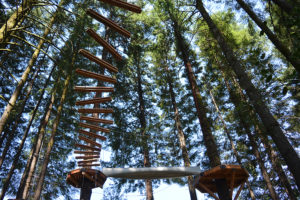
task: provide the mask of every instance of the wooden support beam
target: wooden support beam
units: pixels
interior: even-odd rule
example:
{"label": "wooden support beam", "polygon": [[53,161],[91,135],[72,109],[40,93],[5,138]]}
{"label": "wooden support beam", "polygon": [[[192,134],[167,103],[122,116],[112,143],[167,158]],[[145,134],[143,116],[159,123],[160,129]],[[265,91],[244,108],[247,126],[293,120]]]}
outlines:
{"label": "wooden support beam", "polygon": [[107,138],[103,136],[98,135],[94,133],[82,130],[79,130],[79,133],[83,134],[87,136],[94,137],[92,138],[101,139],[99,140],[105,141]]}
{"label": "wooden support beam", "polygon": [[98,147],[101,148],[102,146],[102,145],[88,138],[81,136],[79,136],[79,139],[93,145]]}
{"label": "wooden support beam", "polygon": [[98,156],[77,156],[74,158],[79,159],[89,159],[100,158],[99,154]]}
{"label": "wooden support beam", "polygon": [[94,125],[83,123],[79,123],[79,126],[86,128],[92,129],[96,131],[100,131],[103,132],[108,133],[111,131],[109,129],[101,127]]}
{"label": "wooden support beam", "polygon": [[118,69],[117,68],[113,66],[109,63],[103,60],[92,54],[88,51],[83,49],[81,49],[77,52],[80,54],[89,59],[89,60],[94,62],[107,69],[112,72],[117,73],[118,71]]}
{"label": "wooden support beam", "polygon": [[78,109],[78,112],[81,113],[113,113],[113,109],[96,108],[91,108],[93,109]]}
{"label": "wooden support beam", "polygon": [[89,151],[80,151],[76,150],[75,149],[74,154],[80,154],[93,155],[99,155],[99,152]]}
{"label": "wooden support beam", "polygon": [[71,182],[73,182],[71,183],[77,187],[79,186],[79,184],[77,180],[70,174],[67,175],[67,180],[69,180]]}
{"label": "wooden support beam", "polygon": [[89,174],[85,172],[82,172],[83,176],[85,177],[96,184],[97,186],[102,188],[102,184],[100,183]]}
{"label": "wooden support beam", "polygon": [[89,160],[77,161],[78,164],[92,164],[94,162],[100,161],[97,159],[91,159]]}
{"label": "wooden support beam", "polygon": [[216,199],[214,200],[220,200],[212,191],[200,182],[198,184],[207,192],[213,197]]}
{"label": "wooden support beam", "polygon": [[79,105],[83,105],[92,104],[105,103],[113,100],[112,99],[111,97],[105,97],[103,98],[96,98],[80,101],[78,101],[74,104]]}
{"label": "wooden support beam", "polygon": [[87,145],[77,144],[75,144],[75,146],[83,149],[87,149],[100,152],[101,150],[101,148],[92,147]]}
{"label": "wooden support beam", "polygon": [[237,200],[245,184],[245,182],[243,182],[239,188],[235,196],[234,200]]}
{"label": "wooden support beam", "polygon": [[114,88],[112,87],[99,87],[83,86],[75,86],[74,89],[75,91],[80,92],[113,92],[114,90]]}
{"label": "wooden support beam", "polygon": [[95,31],[91,29],[87,29],[87,31],[86,32],[97,42],[112,54],[116,59],[121,60],[122,60],[122,56],[117,52],[115,48],[108,43],[108,42],[98,35]]}
{"label": "wooden support beam", "polygon": [[115,6],[131,11],[136,13],[140,13],[142,12],[141,8],[135,5],[119,0],[99,0],[101,1],[109,4],[113,6]]}
{"label": "wooden support beam", "polygon": [[95,122],[107,124],[113,124],[113,121],[111,120],[107,120],[94,117],[81,116],[80,119],[81,120],[83,120],[91,122]]}
{"label": "wooden support beam", "polygon": [[235,178],[236,170],[233,170],[230,184],[230,194],[231,198],[232,198],[234,187]]}
{"label": "wooden support beam", "polygon": [[112,83],[114,84],[117,83],[117,80],[114,78],[109,77],[101,74],[99,74],[85,70],[81,69],[76,69],[75,72],[80,75],[85,77],[92,78],[96,79],[100,81]]}
{"label": "wooden support beam", "polygon": [[121,27],[119,25],[112,21],[106,18],[95,11],[91,9],[88,9],[86,13],[93,18],[102,23],[118,32],[123,35],[127,37],[130,37],[131,36],[130,32],[129,32]]}
{"label": "wooden support beam", "polygon": [[87,167],[100,166],[100,164],[78,164],[79,167]]}

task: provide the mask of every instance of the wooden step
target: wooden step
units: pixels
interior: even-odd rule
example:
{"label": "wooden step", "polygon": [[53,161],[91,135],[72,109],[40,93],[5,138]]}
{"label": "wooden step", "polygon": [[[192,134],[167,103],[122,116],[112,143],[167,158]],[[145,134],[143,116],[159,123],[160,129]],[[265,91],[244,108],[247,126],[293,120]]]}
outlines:
{"label": "wooden step", "polygon": [[86,32],[97,42],[112,54],[116,59],[121,60],[122,60],[122,56],[116,51],[114,47],[109,44],[108,42],[98,35],[95,31],[91,29],[87,29],[87,31]]}
{"label": "wooden step", "polygon": [[77,156],[74,158],[79,159],[85,159],[83,160],[88,159],[100,158],[100,156]]}
{"label": "wooden step", "polygon": [[118,32],[123,35],[127,37],[130,37],[131,33],[124,29],[114,22],[106,18],[95,11],[91,9],[88,9],[86,13],[93,18],[102,23]]}
{"label": "wooden step", "polygon": [[99,0],[101,1],[109,4],[113,6],[116,6],[121,8],[126,9],[133,12],[137,13],[141,13],[142,12],[141,8],[135,5],[128,3],[124,1],[118,0]]}
{"label": "wooden step", "polygon": [[107,133],[111,132],[110,131],[109,129],[101,127],[98,126],[85,123],[79,123],[79,126],[86,128],[93,129],[95,131],[99,131]]}
{"label": "wooden step", "polygon": [[102,145],[88,138],[81,136],[77,137],[81,140],[86,142],[92,145],[96,146],[100,148],[102,147]]}
{"label": "wooden step", "polygon": [[93,155],[99,155],[99,152],[89,151],[80,151],[76,150],[75,149],[74,154],[81,154],[90,155],[88,156]]}
{"label": "wooden step", "polygon": [[100,166],[100,164],[78,164],[79,167],[84,167],[82,168],[87,167],[91,167]]}
{"label": "wooden step", "polygon": [[114,90],[114,88],[112,87],[100,87],[84,86],[75,86],[74,89],[75,91],[82,92],[113,92]]}
{"label": "wooden step", "polygon": [[111,97],[105,97],[103,98],[96,98],[80,101],[78,101],[74,104],[79,105],[83,105],[92,104],[105,103],[113,100],[112,99]]}
{"label": "wooden step", "polygon": [[89,60],[94,62],[107,69],[112,72],[117,73],[118,71],[118,69],[117,68],[113,66],[109,63],[95,56],[88,51],[83,49],[80,49],[78,53],[89,59]]}
{"label": "wooden step", "polygon": [[113,109],[96,108],[91,108],[93,109],[78,109],[78,112],[81,113],[113,113]]}
{"label": "wooden step", "polygon": [[107,138],[103,136],[98,135],[94,133],[82,130],[79,130],[79,133],[83,134],[87,136],[94,137],[92,138],[101,139],[99,140],[105,141]]}
{"label": "wooden step", "polygon": [[100,74],[99,74],[85,70],[81,69],[76,69],[75,72],[80,75],[85,77],[97,79],[97,80],[111,83],[115,84],[118,81],[114,78],[113,78]]}
{"label": "wooden step", "polygon": [[111,120],[102,119],[94,117],[81,116],[80,119],[81,120],[83,120],[91,122],[95,122],[107,124],[113,124],[113,121]]}
{"label": "wooden step", "polygon": [[100,161],[97,159],[91,159],[89,160],[77,161],[78,164],[86,164]]}
{"label": "wooden step", "polygon": [[101,150],[101,148],[92,147],[87,145],[77,144],[75,144],[75,146],[83,149],[87,149],[100,152]]}

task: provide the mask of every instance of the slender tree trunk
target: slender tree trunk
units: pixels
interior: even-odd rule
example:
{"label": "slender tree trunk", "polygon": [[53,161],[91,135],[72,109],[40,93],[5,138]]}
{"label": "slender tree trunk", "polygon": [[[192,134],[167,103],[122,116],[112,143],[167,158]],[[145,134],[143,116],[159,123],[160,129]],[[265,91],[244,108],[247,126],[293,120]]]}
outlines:
{"label": "slender tree trunk", "polygon": [[272,138],[278,149],[285,161],[294,177],[299,190],[300,188],[300,159],[298,155],[291,145],[281,129],[279,124],[273,116],[267,106],[263,101],[260,93],[251,82],[251,81],[240,62],[235,56],[231,48],[229,47],[220,31],[216,26],[210,17],[205,9],[201,0],[196,0],[197,4],[196,6],[199,11],[208,25],[210,30],[215,38],[218,42],[230,66],[235,73],[238,78],[240,86],[245,90],[258,115],[259,115],[265,127]]}
{"label": "slender tree trunk", "polygon": [[[139,119],[141,127],[141,133],[143,140],[142,145],[143,143],[144,161],[144,167],[151,167],[151,164],[149,154],[149,149],[147,141],[148,140],[148,136],[146,132],[146,128],[147,124],[146,125],[145,106],[143,94],[142,83],[141,74],[141,70],[139,64],[139,62],[137,62],[137,85],[139,101],[139,112],[140,110]],[[146,200],[154,200],[152,185],[152,181],[148,179],[146,181],[145,179],[146,189]]]}
{"label": "slender tree trunk", "polygon": [[6,40],[7,37],[13,28],[15,28],[18,23],[21,19],[24,19],[24,16],[33,8],[34,0],[24,0],[21,6],[15,11],[1,28],[0,31],[0,43],[1,43]]}
{"label": "slender tree trunk", "polygon": [[7,175],[3,184],[2,190],[0,196],[0,200],[3,200],[7,191],[8,187],[10,183],[11,177],[13,176],[16,166],[17,166],[20,159],[20,156],[22,152],[24,145],[28,135],[29,131],[34,119],[39,107],[41,102],[42,102],[43,97],[46,87],[47,87],[53,72],[54,72],[56,66],[54,65],[44,85],[42,92],[36,105],[33,111],[32,115],[25,131],[23,137],[21,141],[14,157],[14,159],[10,169]]}
{"label": "slender tree trunk", "polygon": [[[18,190],[17,194],[16,199],[25,199],[27,198],[34,173],[38,159],[43,140],[46,132],[46,127],[49,121],[55,100],[56,93],[57,89],[58,86],[54,86],[54,87],[51,93],[51,98],[49,103],[46,108],[45,113],[42,119],[41,120],[40,126],[30,153],[30,156],[27,161],[26,167],[23,173]],[[58,77],[56,81],[58,84],[60,81],[60,73],[58,73]]]}
{"label": "slender tree trunk", "polygon": [[[172,83],[170,77],[168,79],[169,91],[171,98],[173,108],[174,112],[174,118],[178,134],[178,137],[180,142],[180,146],[182,153],[182,155],[184,162],[185,167],[190,167],[190,161],[187,148],[186,146],[186,142],[181,123],[180,119],[180,115],[178,109],[176,101]],[[197,197],[195,189],[193,185],[193,178],[194,177],[190,176],[188,178],[188,184],[191,200],[197,200]],[[169,74],[169,70],[167,69],[166,70]]]}
{"label": "slender tree trunk", "polygon": [[[210,95],[213,103],[220,119],[223,125],[223,128],[230,142],[232,150],[234,154],[239,165],[243,166],[242,162],[237,150],[236,149],[230,133],[227,127],[224,119],[223,118],[218,106],[212,93],[212,91],[210,91]],[[251,199],[254,200],[256,199],[254,193],[248,180],[246,182],[249,192]]]}
{"label": "slender tree trunk", "polygon": [[74,52],[72,59],[71,65],[66,79],[64,83],[63,91],[62,93],[60,102],[57,111],[56,117],[53,124],[52,129],[50,140],[49,140],[45,154],[41,170],[41,172],[38,178],[37,184],[33,198],[33,200],[39,200],[41,195],[42,189],[44,182],[45,177],[47,170],[48,164],[50,160],[50,157],[51,153],[55,140],[55,138],[59,124],[61,115],[63,108],[65,100],[68,90],[68,86],[69,86],[72,75],[72,73],[77,55],[77,52]]}
{"label": "slender tree trunk", "polygon": [[[1,117],[0,122],[0,134],[1,134],[5,126],[13,108],[14,107],[16,102],[23,87],[27,80],[29,74],[37,59],[45,41],[44,39],[41,39],[30,60],[25,70],[22,75],[21,79],[19,80],[18,84],[9,101]],[[55,21],[58,14],[59,9],[57,9],[50,20],[50,21],[48,25],[43,34],[42,38],[47,38],[47,37],[50,32],[51,28],[53,25]],[[60,0],[59,6],[63,5],[64,0]]]}
{"label": "slender tree trunk", "polygon": [[[259,18],[247,4],[242,0],[236,0],[239,4],[246,12],[250,17],[261,29],[268,37],[272,42],[274,45],[285,57],[294,67],[298,72],[299,76],[300,74],[300,61],[298,57],[297,56],[293,56],[291,51],[280,41],[274,33],[270,30],[266,24],[259,19]],[[276,0],[278,1],[280,0]]]}
{"label": "slender tree trunk", "polygon": [[[184,42],[184,39],[177,23],[174,19],[173,22],[173,26],[176,40],[178,44],[179,51],[181,52],[182,56],[186,69],[188,78],[192,92],[195,105],[202,132],[203,133],[204,143],[207,149],[207,154],[209,158],[211,168],[216,166],[221,165],[220,157],[217,148],[213,135],[211,131],[211,125],[209,120],[206,115],[208,113],[196,84],[196,79],[189,60],[188,49]],[[218,189],[218,195],[221,200],[226,200],[231,199],[229,188],[225,180],[221,179],[216,180],[216,185],[221,186]]]}

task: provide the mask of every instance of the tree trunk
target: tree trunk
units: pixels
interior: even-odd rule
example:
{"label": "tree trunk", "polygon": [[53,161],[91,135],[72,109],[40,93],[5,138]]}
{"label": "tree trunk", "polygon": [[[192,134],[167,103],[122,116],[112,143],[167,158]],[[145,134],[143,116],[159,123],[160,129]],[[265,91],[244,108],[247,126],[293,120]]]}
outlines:
{"label": "tree trunk", "polygon": [[55,67],[54,65],[44,85],[42,92],[36,105],[33,111],[32,115],[25,131],[22,139],[16,152],[17,152],[14,157],[14,159],[10,169],[7,175],[3,184],[2,190],[0,196],[0,200],[3,200],[7,191],[8,187],[10,183],[11,177],[13,176],[14,172],[15,169],[18,164],[20,157],[21,154],[26,140],[30,129],[41,102],[43,98],[44,93],[46,88],[47,87],[50,80],[53,72],[54,72]]}
{"label": "tree trunk", "polygon": [[[210,95],[213,103],[220,119],[223,125],[223,128],[230,142],[232,150],[234,154],[239,165],[243,166],[242,162],[237,150],[236,149],[233,141],[229,131],[227,127],[224,119],[223,118],[218,106],[212,93],[212,91],[210,91]],[[249,192],[250,196],[252,200],[255,200],[255,196],[250,184],[248,180],[246,182]]]}
{"label": "tree trunk", "polygon": [[[0,122],[0,134],[1,134],[5,126],[13,108],[14,107],[16,102],[23,87],[27,80],[29,74],[37,59],[45,41],[46,40],[41,39],[30,60],[25,70],[22,75],[21,79],[19,80],[18,84],[9,101],[1,117]],[[59,9],[57,9],[51,18],[49,23],[43,34],[42,38],[47,38],[47,37],[50,32],[51,28],[53,25],[55,21],[58,14]],[[63,4],[64,0],[60,0],[62,1],[59,4],[60,7]]]}
{"label": "tree trunk", "polygon": [[259,18],[247,4],[242,0],[237,0],[237,1],[239,4],[246,12],[250,17],[261,29],[268,37],[272,42],[277,49],[284,55],[288,62],[290,62],[298,72],[299,76],[300,74],[300,61],[298,57],[297,56],[293,56],[289,49],[285,46],[284,45],[277,37],[268,27],[265,23],[260,20]]}
{"label": "tree trunk", "polygon": [[300,160],[298,155],[291,145],[281,129],[279,124],[273,116],[266,105],[263,101],[260,92],[255,88],[246,72],[245,72],[244,68],[239,61],[234,55],[233,51],[227,44],[223,36],[210,17],[205,9],[201,0],[196,0],[197,4],[196,6],[199,11],[208,25],[210,30],[215,38],[218,42],[222,50],[229,65],[235,73],[238,78],[240,86],[245,90],[258,115],[259,115],[265,127],[272,138],[278,149],[285,161],[294,177],[299,190],[300,188]]}
{"label": "tree trunk", "polygon": [[[55,100],[56,93],[57,89],[58,86],[54,86],[54,87],[51,93],[51,98],[46,108],[45,113],[42,119],[41,120],[40,126],[30,153],[30,156],[27,161],[26,167],[23,173],[18,190],[16,198],[19,199],[27,199],[27,198],[34,173],[39,156],[40,151],[42,144],[46,131],[46,127],[49,121]],[[60,73],[58,73],[58,77],[56,81],[56,83],[60,83]]]}
{"label": "tree trunk", "polygon": [[21,6],[15,11],[1,28],[0,31],[0,43],[3,43],[6,39],[9,34],[9,32],[11,32],[13,28],[15,28],[17,24],[18,24],[20,20],[24,19],[24,16],[33,8],[34,0],[24,0]]}
{"label": "tree trunk", "polygon": [[[190,161],[187,148],[186,146],[186,142],[181,123],[180,119],[180,115],[178,109],[173,88],[172,82],[170,76],[168,79],[169,91],[171,98],[174,114],[174,118],[176,126],[177,132],[178,132],[178,136],[180,143],[180,147],[182,152],[182,156],[184,161],[184,166],[186,167],[190,167]],[[188,178],[188,184],[191,200],[197,200],[197,197],[195,189],[193,185],[193,178],[194,177],[190,176]],[[166,70],[169,74],[169,70],[167,69]]]}
{"label": "tree trunk", "polygon": [[[146,133],[146,126],[147,126],[146,122],[145,109],[145,105],[144,101],[142,85],[141,74],[141,70],[139,64],[141,63],[137,62],[137,86],[139,101],[139,112],[140,110],[139,119],[141,127],[142,142],[143,146],[144,160],[144,167],[151,167],[151,164],[149,154],[149,149],[147,140],[148,136]],[[147,179],[146,181],[145,179],[146,189],[146,200],[152,200],[154,199],[152,185],[152,181]]]}

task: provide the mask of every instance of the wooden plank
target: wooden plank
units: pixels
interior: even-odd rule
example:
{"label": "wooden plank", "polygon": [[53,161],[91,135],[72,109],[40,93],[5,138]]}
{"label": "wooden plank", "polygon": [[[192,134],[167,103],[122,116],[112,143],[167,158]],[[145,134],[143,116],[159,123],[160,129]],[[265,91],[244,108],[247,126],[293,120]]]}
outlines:
{"label": "wooden plank", "polygon": [[76,69],[75,72],[80,75],[85,77],[92,78],[96,79],[100,81],[112,83],[114,84],[117,83],[117,80],[114,78],[109,77],[101,74],[99,74],[85,70],[81,69]]}
{"label": "wooden plank", "polygon": [[201,187],[213,197],[216,199],[214,200],[221,200],[210,190],[208,190],[210,189],[206,187],[206,186],[199,182],[200,183],[198,183],[200,187]]}
{"label": "wooden plank", "polygon": [[93,155],[99,155],[99,152],[87,151],[80,151],[76,150],[75,149],[74,154],[80,154]]}
{"label": "wooden plank", "polygon": [[81,136],[79,136],[79,139],[93,145],[98,147],[101,148],[102,146],[102,145],[88,138]]}
{"label": "wooden plank", "polygon": [[81,116],[80,119],[81,120],[83,120],[91,122],[95,122],[107,124],[113,124],[113,121],[111,120],[107,120],[94,117]]}
{"label": "wooden plank", "polygon": [[87,145],[77,144],[75,144],[75,146],[83,149],[87,149],[100,152],[101,150],[101,148],[92,147]]}
{"label": "wooden plank", "polygon": [[81,49],[77,52],[82,55],[91,61],[92,61],[107,69],[112,72],[117,73],[118,71],[118,69],[117,68],[113,66],[109,63],[99,58],[92,54],[88,51],[83,49]]}
{"label": "wooden plank", "polygon": [[103,98],[96,98],[80,101],[78,101],[74,104],[79,105],[83,105],[92,104],[105,103],[113,100],[112,99],[111,97],[105,97]]}
{"label": "wooden plank", "polygon": [[140,13],[142,12],[141,8],[133,4],[128,3],[124,1],[118,0],[99,0],[101,1],[109,4],[113,6],[115,6],[131,11],[136,13]]}
{"label": "wooden plank", "polygon": [[101,87],[85,86],[75,86],[74,89],[75,91],[82,92],[113,92],[114,90],[114,88],[112,87]]}
{"label": "wooden plank", "polygon": [[86,13],[90,16],[97,20],[98,21],[113,29],[123,35],[127,37],[130,37],[131,36],[130,32],[124,29],[114,22],[106,18],[95,11],[91,9],[88,9]]}
{"label": "wooden plank", "polygon": [[101,127],[94,125],[83,123],[79,123],[79,126],[86,128],[92,129],[96,131],[100,131],[103,132],[108,133],[111,131],[109,129]]}
{"label": "wooden plank", "polygon": [[93,109],[78,109],[78,112],[81,113],[113,113],[113,109],[96,108],[91,108]]}
{"label": "wooden plank", "polygon": [[100,156],[77,156],[74,158],[79,159],[89,159],[100,158]]}
{"label": "wooden plank", "polygon": [[100,160],[96,159],[91,159],[89,160],[77,161],[78,164],[92,164],[93,162],[97,162]]}
{"label": "wooden plank", "polygon": [[116,59],[121,60],[122,60],[122,56],[117,52],[115,48],[108,43],[108,42],[98,35],[95,31],[91,29],[87,29],[87,31],[86,32],[97,42],[112,54]]}
{"label": "wooden plank", "polygon": [[78,164],[78,166],[83,167],[87,167],[100,166],[100,164]]}
{"label": "wooden plank", "polygon": [[105,141],[107,138],[103,136],[98,135],[94,133],[82,130],[79,130],[79,133],[83,134],[87,136],[93,137],[97,139],[99,139],[103,141]]}

